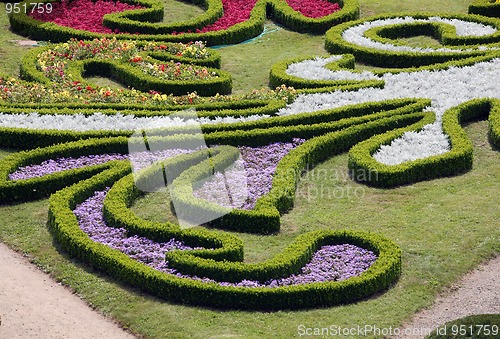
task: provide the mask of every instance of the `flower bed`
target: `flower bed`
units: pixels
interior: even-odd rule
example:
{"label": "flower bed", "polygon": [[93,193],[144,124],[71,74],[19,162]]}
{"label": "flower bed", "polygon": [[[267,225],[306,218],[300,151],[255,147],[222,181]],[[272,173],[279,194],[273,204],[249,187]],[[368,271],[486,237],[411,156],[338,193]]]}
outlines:
{"label": "flower bed", "polygon": [[[76,207],[74,212],[78,219],[79,226],[93,241],[104,244],[125,253],[131,258],[163,272],[174,275],[178,277],[206,282],[215,282],[214,280],[204,277],[199,277],[187,275],[170,268],[165,258],[166,253],[175,250],[198,250],[202,248],[192,248],[173,238],[166,242],[159,243],[149,239],[135,235],[129,237],[126,229],[109,227],[106,222],[101,211],[106,191],[99,191]],[[367,270],[375,261],[377,257],[372,251],[348,244],[323,246],[314,253],[310,261],[303,267],[299,273],[283,278],[273,279],[262,283],[258,281],[246,280],[234,283],[221,281],[217,282],[220,286],[253,287],[265,287],[274,288],[280,286],[286,286],[311,283],[335,281],[340,281],[358,276]]]}
{"label": "flower bed", "polygon": [[300,0],[285,0],[291,8],[307,17],[314,18],[318,18],[326,16],[341,10],[341,6],[337,3],[333,3],[329,1],[325,0],[310,0],[306,1]]}
{"label": "flower bed", "polygon": [[258,0],[222,0],[223,8],[224,13],[222,17],[214,23],[205,27],[201,29],[196,30],[197,33],[203,33],[213,31],[225,30],[232,26],[250,19],[250,14],[255,5]]}
{"label": "flower bed", "polygon": [[[368,270],[358,277],[339,281],[318,282],[302,285],[283,286],[272,288],[256,287],[251,289],[233,286],[221,286],[213,283],[179,277],[156,271],[143,264],[139,264],[124,254],[98,243],[91,241],[79,228],[77,218],[71,211],[66,199],[77,194],[80,198],[73,201],[77,204],[92,196],[97,187],[115,180],[117,176],[123,175],[123,169],[117,168],[74,186],[52,196],[49,223],[62,247],[79,258],[89,260],[97,267],[134,286],[140,286],[148,291],[173,301],[199,305],[209,305],[215,307],[257,309],[301,308],[325,305],[331,305],[351,301],[385,288],[400,274],[400,251],[394,244],[378,236],[360,232],[321,232],[309,233],[300,237],[281,255],[264,264],[241,266],[241,263],[199,258],[193,262],[191,268],[202,268],[205,263],[215,262],[239,273],[236,275],[252,275],[268,268],[288,267],[286,271],[295,270],[296,264],[291,265],[300,256],[298,268],[310,260],[312,254],[324,245],[341,244],[347,243],[368,249],[377,254],[378,258]],[[169,252],[166,257],[177,259],[176,268],[180,265],[179,259],[186,253],[189,257],[197,253],[205,258],[221,253],[227,253],[231,246],[236,249],[242,244],[234,243],[234,237],[192,230],[181,231],[172,229],[178,240],[189,239],[189,247],[199,242],[220,244],[213,249],[185,252]],[[350,294],[341,293],[345,288],[349,288]],[[216,242],[214,237],[223,237]],[[167,229],[157,231],[165,233]],[[89,193],[81,195],[84,191]],[[221,243],[224,247],[219,249]]]}
{"label": "flower bed", "polygon": [[[266,16],[268,10],[276,20],[290,28],[301,32],[322,33],[332,26],[359,17],[359,3],[355,0],[345,0],[341,9],[337,11],[337,5],[321,0],[308,1],[307,10],[300,6],[300,10],[315,17],[308,17],[295,10],[284,0],[262,0],[249,2],[238,0],[205,0],[200,3],[207,8],[206,12],[195,19],[173,24],[159,23],[163,17],[163,4],[155,0],[138,0],[133,3],[144,7],[131,11],[111,13],[105,16],[101,23],[96,23],[92,26],[96,29],[103,31],[140,33],[140,39],[145,40],[185,42],[199,40],[206,41],[208,45],[215,45],[241,42],[254,37],[262,33]],[[108,33],[98,33],[70,27],[65,27],[49,22],[45,25],[40,25],[38,21],[24,13],[12,13],[8,16],[12,27],[18,33],[28,35],[32,38],[43,40],[50,35],[52,41],[63,42],[73,37],[80,39],[90,39],[98,37],[113,37]],[[316,10],[311,13],[310,8],[318,8],[320,3],[323,7],[322,15]],[[119,34],[116,38],[125,39],[131,36],[127,34]]]}
{"label": "flower bed", "polygon": [[47,11],[40,12],[36,11],[28,13],[31,18],[44,22],[52,22],[58,25],[69,27],[79,30],[83,30],[98,33],[120,33],[119,29],[113,30],[102,25],[103,18],[106,14],[131,10],[142,9],[143,7],[139,5],[132,5],[118,1],[111,1],[99,0],[95,1],[87,0],[62,0],[59,2],[52,2],[52,10],[49,14]]}
{"label": "flower bed", "polygon": [[[173,302],[224,308],[279,309],[329,306],[356,301],[388,288],[401,274],[401,252],[395,244],[379,236],[363,232],[329,231],[303,233],[284,250],[266,261],[253,264],[243,263],[243,242],[235,234],[214,229],[270,235],[280,230],[281,215],[293,207],[297,184],[304,170],[349,149],[349,169],[355,173],[374,173],[364,178],[371,185],[389,187],[461,173],[472,167],[472,148],[460,125],[474,118],[490,118],[490,138],[495,145],[500,139],[498,82],[500,33],[498,21],[478,16],[434,16],[416,14],[404,16],[384,15],[334,27],[327,33],[326,47],[354,55],[293,59],[273,68],[272,81],[286,83],[273,92],[256,92],[243,96],[248,100],[239,102],[239,97],[219,96],[204,99],[192,93],[177,99],[162,93],[88,88],[82,79],[69,77],[95,73],[107,75],[126,74],[122,69],[151,72],[145,78],[185,76],[194,83],[205,82],[204,64],[179,69],[168,63],[170,57],[206,63],[203,44],[175,46],[164,43],[136,43],[107,39],[92,42],[75,40],[40,52],[37,60],[30,51],[30,62],[23,62],[23,76],[43,85],[2,78],[0,84],[4,102],[1,115],[0,141],[5,145],[20,144],[23,148],[60,144],[12,155],[0,162],[0,202],[31,200],[51,195],[48,223],[57,241],[70,255],[106,272],[110,276]],[[341,11],[316,19],[306,18],[282,0],[257,1],[244,21],[221,30],[167,36],[173,39],[207,36],[212,42],[233,42],[256,33],[266,11],[294,28],[314,33],[356,14],[357,8],[346,0]],[[211,228],[183,229],[180,224],[151,222],[140,218],[128,208],[140,193],[137,187],[171,175],[171,202],[185,211],[188,217],[211,216],[196,224],[206,224]],[[242,209],[233,209],[234,204],[213,204],[196,188],[207,176],[222,172],[236,161],[240,150],[254,189]],[[130,143],[152,150],[166,140],[174,152],[187,153],[187,144],[203,140],[206,144],[220,146],[179,155],[135,174],[125,160],[89,156],[128,152]],[[23,104],[22,91],[29,92],[30,86],[49,93],[59,101],[73,103],[66,109],[56,104]],[[406,47],[398,39],[424,34],[439,39],[444,46],[433,50]],[[371,61],[376,65],[414,66],[419,68],[358,72],[354,70],[354,60]],[[316,260],[325,262],[335,253],[347,267],[338,274],[330,274],[332,261],[325,263],[324,272],[318,274]],[[47,173],[43,176],[10,180],[7,176],[20,168]],[[81,159],[72,165],[55,166],[46,160],[71,157]],[[201,111],[197,117],[184,112],[174,117],[172,112],[192,105]],[[132,29],[144,13],[133,20],[125,14],[111,14],[109,18],[129,18],[123,22]],[[168,137],[149,136],[151,124]],[[346,257],[338,246],[361,254]],[[249,161],[248,153],[263,152],[255,161]],[[53,30],[62,37],[77,30]],[[219,186],[205,186],[203,192],[219,190]],[[292,83],[300,85],[299,93],[287,87]],[[81,98],[75,98],[71,91],[82,91]],[[128,138],[139,128],[139,138]],[[231,17],[223,15],[217,25]],[[52,167],[47,172],[36,165]],[[97,229],[95,220],[106,229]],[[230,182],[227,171],[224,186]],[[150,40],[159,36],[140,36]],[[87,234],[78,226],[84,223]],[[104,246],[101,240],[116,247]],[[146,30],[155,26],[144,24]],[[134,83],[131,75],[126,82]]]}
{"label": "flower bed", "polygon": [[[28,55],[24,61],[22,71],[24,77],[30,80],[50,82],[60,84],[68,95],[77,95],[95,91],[95,87],[85,83],[84,74],[108,75],[119,81],[124,82],[141,91],[153,90],[159,94],[182,94],[196,91],[202,95],[230,93],[231,87],[231,79],[229,74],[221,71],[191,64],[210,59],[214,59],[213,53],[209,52],[201,42],[185,44],[167,44],[151,43],[139,45],[133,41],[119,41],[114,38],[110,39],[102,38],[87,42],[80,40],[73,39],[66,43],[46,48],[36,55]],[[150,56],[150,52],[157,57],[168,57],[180,59],[183,63],[172,60],[162,63]],[[108,89],[103,93],[105,97],[115,96],[112,90]],[[160,101],[166,97],[159,96]]]}
{"label": "flower bed", "polygon": [[[273,176],[277,165],[280,160],[293,149],[306,140],[298,139],[291,143],[273,143],[269,145],[260,147],[240,147],[241,157],[241,163],[233,169],[223,172],[216,172],[213,179],[209,180],[200,188],[194,192],[195,197],[202,198],[216,203],[222,206],[234,208],[253,209],[258,198],[268,193],[271,189]],[[243,195],[242,199],[235,196],[228,200],[226,192],[228,187],[238,187],[241,192],[234,192],[239,196]]]}
{"label": "flower bed", "polygon": [[[276,143],[259,147],[251,147],[241,146],[239,150],[242,156],[240,168],[231,170],[224,173],[218,172],[214,173],[214,177],[206,182],[202,187],[193,192],[196,197],[217,203],[222,206],[234,208],[251,209],[255,206],[256,200],[270,191],[272,183],[272,179],[278,163],[287,153],[305,141],[297,138],[293,143]],[[18,167],[14,172],[9,174],[9,180],[26,180],[65,171],[103,164],[115,160],[127,160],[131,156],[123,154],[112,153],[110,154],[98,154],[75,157],[65,157],[45,160],[38,164]],[[171,149],[155,152],[134,152],[132,156],[134,171],[139,171],[147,165],[159,160],[164,160],[176,155],[188,153],[190,150],[178,149]],[[231,204],[224,200],[227,186],[236,187],[244,193],[249,192],[243,196],[245,200],[236,205],[239,200],[235,199]],[[235,182],[242,182],[237,186]]]}

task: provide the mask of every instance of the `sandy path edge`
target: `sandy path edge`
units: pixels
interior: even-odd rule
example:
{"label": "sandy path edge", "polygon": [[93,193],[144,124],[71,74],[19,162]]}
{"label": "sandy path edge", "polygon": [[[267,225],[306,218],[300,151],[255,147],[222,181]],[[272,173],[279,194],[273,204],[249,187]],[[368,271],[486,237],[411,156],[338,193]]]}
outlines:
{"label": "sandy path edge", "polygon": [[49,276],[38,269],[19,253],[15,252],[0,242],[0,338],[135,338],[131,334],[118,327],[116,323],[93,310],[82,300],[65,287],[52,280]]}
{"label": "sandy path edge", "polygon": [[[120,328],[116,323],[93,310],[82,300],[75,295],[67,288],[53,281],[49,276],[38,269],[19,253],[15,252],[0,242],[0,338],[135,338],[134,336]],[[433,306],[416,314],[411,321],[400,328],[401,332],[423,329],[427,331],[452,320],[473,314],[492,313],[500,313],[500,255],[484,263],[455,283],[448,293],[437,298]],[[423,338],[423,335],[399,335],[391,338]]]}
{"label": "sandy path edge", "polygon": [[423,310],[414,315],[411,321],[403,325],[400,329],[402,334],[398,336],[393,336],[390,338],[406,339],[423,338],[426,336],[420,333],[431,331],[447,322],[467,316],[478,314],[500,314],[500,254],[496,257],[483,263],[472,271],[463,276],[458,282],[454,283],[448,291],[437,298],[431,307]]}

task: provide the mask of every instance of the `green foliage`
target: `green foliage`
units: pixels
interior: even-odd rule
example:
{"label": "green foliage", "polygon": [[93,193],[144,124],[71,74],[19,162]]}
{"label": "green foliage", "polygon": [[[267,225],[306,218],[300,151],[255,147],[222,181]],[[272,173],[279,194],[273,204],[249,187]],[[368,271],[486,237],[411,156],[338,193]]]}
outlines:
{"label": "green foliage", "polygon": [[354,20],[359,17],[359,4],[357,0],[340,0],[336,2],[343,8],[339,11],[320,18],[310,18],[306,17],[300,13],[295,11],[289,6],[285,0],[268,0],[268,11],[271,12],[271,17],[278,22],[293,30],[303,33],[322,34],[330,28],[343,22]]}
{"label": "green foliage", "polygon": [[469,6],[469,13],[474,14],[481,15],[489,17],[493,17],[500,18],[500,3],[493,0],[474,0]]}
{"label": "green foliage", "polygon": [[54,173],[40,177],[33,178],[22,180],[11,180],[7,177],[18,168],[23,166],[40,163],[45,160],[63,157],[75,157],[87,155],[107,153],[127,153],[127,138],[115,138],[110,140],[102,139],[98,139],[82,141],[65,144],[61,144],[46,148],[39,148],[29,151],[15,153],[7,157],[0,162],[0,203],[7,203],[23,201],[28,201],[49,196],[56,191],[77,182],[91,177],[102,171],[118,166],[122,167],[127,163],[122,161],[115,161],[104,164],[91,166]]}
{"label": "green foliage", "polygon": [[363,176],[358,180],[378,187],[391,187],[413,183],[418,181],[434,179],[439,177],[457,175],[472,169],[472,155],[473,147],[460,125],[478,119],[486,119],[490,113],[490,137],[494,144],[498,145],[498,114],[500,101],[496,99],[476,99],[465,103],[446,111],[443,117],[443,132],[450,137],[451,150],[443,154],[407,162],[396,165],[387,165],[377,162],[372,156],[382,145],[386,145],[403,134],[405,129],[394,131],[379,135],[358,144],[349,151],[349,169],[354,173],[371,173],[376,174]]}
{"label": "green foliage", "polygon": [[[171,34],[175,32],[186,32],[193,31],[216,21],[222,14],[222,2],[218,0],[195,0],[195,3],[207,9],[203,14],[191,20],[177,23],[157,23],[163,18],[163,5],[157,0],[127,0],[126,2],[142,5],[147,8],[106,15],[102,23],[108,27],[132,33],[141,33],[140,40],[153,41],[187,42],[201,40],[210,45],[234,44],[250,39],[262,33],[267,10],[276,20],[292,29],[302,32],[322,33],[333,25],[349,20],[353,20],[359,16],[359,5],[357,0],[342,0],[342,10],[324,17],[315,19],[306,17],[292,10],[284,0],[258,0],[251,13],[249,20],[239,23],[225,30],[199,33]],[[95,33],[59,26],[50,22],[45,23],[35,20],[22,12],[20,13],[10,13],[9,18],[11,27],[16,33],[40,40],[56,42],[62,42],[67,41],[71,38],[86,39],[106,37],[108,38],[129,39],[130,35],[120,35]],[[51,2],[56,0],[46,0]]]}
{"label": "green foliage", "polygon": [[195,31],[213,23],[223,15],[223,9],[221,0],[195,0],[191,2],[205,9],[204,13],[197,17],[187,21],[171,23],[157,23],[163,19],[164,10],[162,2],[154,0],[141,1],[133,0],[128,0],[127,3],[138,4],[149,8],[146,10],[136,10],[109,14],[104,17],[103,25],[114,30],[117,29],[122,32],[135,33],[153,35],[162,35],[171,34],[174,32],[180,32]]}
{"label": "green foliage", "polygon": [[[312,58],[304,56],[297,58],[285,60],[274,64],[270,72],[270,85],[274,87],[284,84],[299,89],[304,89],[300,92],[313,92],[309,89],[322,88],[324,92],[326,88],[334,88],[337,90],[355,90],[359,88],[372,87],[383,87],[384,82],[381,80],[374,80],[370,81],[362,80],[310,80],[297,77],[287,74],[286,70],[291,64],[300,62]],[[336,62],[332,62],[326,66],[333,71],[346,68],[352,70],[354,69],[354,57],[348,54],[344,54],[341,59]]]}
{"label": "green foliage", "polygon": [[[143,92],[155,91],[168,94],[179,95],[195,92],[202,96],[209,96],[218,94],[227,94],[231,93],[232,82],[230,74],[215,68],[211,68],[206,71],[216,76],[208,79],[176,80],[159,79],[151,75],[146,74],[136,67],[127,62],[111,59],[90,59],[68,62],[67,77],[75,81],[79,81],[84,86],[91,86],[85,81],[84,76],[95,75],[108,76],[123,84]],[[33,49],[21,60],[20,71],[21,77],[25,80],[49,85],[52,81],[47,78],[43,71],[39,70],[36,65],[40,54],[52,48],[50,45],[45,47]],[[211,51],[208,59],[201,59],[176,56],[166,52],[141,52],[144,57],[151,56],[157,58],[198,65],[220,66],[220,56],[215,51]]]}
{"label": "green foliage", "polygon": [[446,47],[459,49],[465,45],[472,50],[459,52],[439,52],[421,53],[380,50],[356,45],[346,41],[341,37],[344,31],[354,26],[370,21],[409,16],[419,19],[425,19],[436,14],[412,13],[402,13],[400,14],[386,14],[341,24],[330,29],[326,34],[325,49],[332,54],[353,54],[358,62],[363,62],[375,66],[393,68],[399,67],[404,68],[418,67],[449,62],[478,56],[491,55],[498,55],[498,51],[487,51],[476,49],[479,45],[496,44],[500,43],[500,24],[497,20],[485,17],[455,14],[451,15],[441,15],[442,18],[467,20],[495,27],[498,31],[490,35],[478,37],[470,36],[457,36],[452,27],[441,23],[413,23],[409,25],[396,25],[395,28],[387,27],[375,28],[367,32],[367,36],[380,42],[395,43],[393,38],[426,33],[440,40]]}
{"label": "green foliage", "polygon": [[[117,168],[99,174],[91,178],[53,194],[50,199],[49,216],[49,225],[55,237],[65,251],[101,270],[105,271],[117,279],[171,301],[216,307],[243,309],[291,309],[327,306],[354,301],[387,288],[399,277],[401,270],[401,251],[394,243],[377,235],[361,232],[335,231],[321,231],[307,234],[298,238],[282,256],[269,263],[267,269],[257,268],[247,268],[235,263],[214,261],[210,258],[201,259],[195,256],[183,261],[181,254],[173,254],[179,266],[183,264],[187,267],[197,266],[196,271],[211,273],[213,267],[219,266],[235,275],[260,275],[256,273],[236,273],[246,271],[268,275],[267,270],[282,272],[282,265],[298,259],[292,259],[298,255],[303,259],[323,245],[341,243],[353,243],[375,251],[378,255],[376,262],[361,276],[338,282],[329,282],[273,288],[246,288],[226,286],[177,277],[160,272],[133,260],[121,252],[92,241],[79,229],[77,221],[72,209],[95,191],[104,188],[125,174],[124,169]],[[298,251],[308,249],[306,254],[298,254]],[[297,268],[297,263],[292,263],[293,271]]]}

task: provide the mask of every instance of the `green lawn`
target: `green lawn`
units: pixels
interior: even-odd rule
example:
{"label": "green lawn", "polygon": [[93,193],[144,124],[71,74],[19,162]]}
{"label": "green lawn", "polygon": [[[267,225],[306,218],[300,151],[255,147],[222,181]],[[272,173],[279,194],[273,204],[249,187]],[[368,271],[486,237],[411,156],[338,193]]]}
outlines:
{"label": "green lawn", "polygon": [[[474,144],[474,169],[464,175],[425,182],[388,190],[369,188],[346,179],[347,155],[337,156],[319,165],[301,181],[295,208],[282,218],[282,230],[278,235],[266,236],[239,234],[245,243],[245,261],[256,262],[266,259],[280,251],[298,235],[312,230],[343,228],[353,230],[368,230],[380,233],[399,244],[403,251],[403,273],[397,284],[384,293],[354,304],[328,308],[298,311],[262,312],[230,311],[175,305],[129,288],[70,258],[59,250],[46,226],[48,202],[44,200],[22,204],[0,206],[0,241],[28,255],[32,261],[59,281],[67,285],[97,310],[112,317],[134,333],[147,338],[289,338],[299,336],[298,328],[331,327],[354,328],[358,326],[373,325],[379,328],[397,327],[409,319],[419,310],[430,306],[437,295],[447,289],[465,273],[500,251],[500,211],[497,206],[500,189],[500,153],[492,147],[487,138],[487,122],[481,121],[466,126],[466,131]],[[323,37],[298,34],[281,28],[251,43],[221,48],[223,68],[233,74],[235,93],[267,86],[269,67],[277,61],[302,54],[324,54]],[[362,15],[399,11],[465,12],[470,1],[456,0],[433,1],[385,0],[372,1],[362,0]],[[0,11],[0,56],[2,60],[0,73],[16,75],[19,59],[27,50],[7,41],[22,38],[9,32],[5,11]],[[133,208],[145,217],[163,219],[174,218],[167,213],[168,196],[160,193],[145,196],[137,201]],[[187,18],[193,7],[183,3],[182,11]],[[1,148],[0,158],[14,151]],[[166,1],[173,9],[177,1]],[[270,21],[269,28],[277,28]]]}

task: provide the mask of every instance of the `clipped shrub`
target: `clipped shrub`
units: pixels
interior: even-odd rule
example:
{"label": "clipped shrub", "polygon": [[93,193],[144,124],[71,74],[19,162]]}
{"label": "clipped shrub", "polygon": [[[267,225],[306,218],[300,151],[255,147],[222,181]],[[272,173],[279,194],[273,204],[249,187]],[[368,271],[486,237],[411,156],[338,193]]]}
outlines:
{"label": "clipped shrub", "polygon": [[468,10],[470,14],[475,14],[489,17],[493,17],[500,18],[500,2],[493,0],[474,0],[469,6]]}
{"label": "clipped shrub", "polygon": [[473,147],[460,124],[477,119],[486,119],[490,114],[490,137],[494,144],[498,145],[498,109],[500,102],[496,99],[475,99],[448,110],[443,117],[443,130],[450,138],[451,150],[443,154],[407,162],[396,165],[387,165],[377,162],[372,155],[383,145],[388,144],[393,140],[402,135],[407,129],[393,131],[376,136],[358,144],[350,150],[348,165],[350,170],[355,172],[376,173],[376,176],[365,176],[360,180],[368,184],[379,187],[391,187],[413,183],[418,181],[434,179],[440,177],[461,174],[471,169],[473,160]]}
{"label": "clipped shrub", "polygon": [[[267,12],[271,14],[277,21],[290,28],[301,32],[322,33],[333,25],[349,20],[357,19],[359,12],[359,5],[357,0],[341,0],[341,10],[321,18],[308,18],[290,8],[284,0],[258,0],[251,12],[250,19],[232,26],[225,30],[202,33],[190,33],[176,34],[180,32],[192,32],[216,21],[223,13],[221,0],[196,0],[194,3],[206,9],[203,14],[193,19],[183,22],[166,24],[157,22],[163,18],[163,5],[157,0],[125,0],[125,2],[142,6],[146,8],[120,13],[107,14],[103,20],[104,25],[110,28],[132,33],[140,33],[139,38],[145,41],[167,41],[174,42],[205,41],[209,46],[238,43],[256,37],[263,31]],[[130,39],[130,34],[108,34],[96,33],[59,26],[51,22],[43,22],[33,19],[25,13],[10,13],[9,19],[12,30],[17,33],[34,39],[55,42],[62,42],[67,41],[71,38],[83,39],[104,38]],[[47,0],[43,3],[56,1]],[[29,2],[24,0],[21,4]]]}
{"label": "clipped shrub", "polygon": [[327,282],[272,288],[259,287],[251,288],[224,286],[210,282],[203,282],[162,273],[133,260],[124,254],[101,244],[91,241],[85,233],[79,229],[77,219],[71,210],[95,191],[110,185],[124,174],[117,169],[100,173],[100,174],[58,192],[50,197],[49,218],[48,223],[56,239],[70,255],[128,284],[173,302],[195,305],[236,309],[259,309],[263,310],[294,309],[327,306],[351,302],[388,288],[399,277],[401,270],[401,250],[393,243],[377,235],[360,232],[336,231],[322,231],[305,234],[294,242],[290,247],[294,247],[303,242],[313,243],[312,247],[316,251],[322,244],[353,243],[374,251],[379,256],[374,264],[360,276],[337,282]]}
{"label": "clipped shrub", "polygon": [[332,54],[353,54],[358,62],[365,62],[374,66],[393,68],[407,68],[425,66],[459,60],[487,54],[498,54],[494,50],[489,52],[478,48],[479,45],[491,44],[500,42],[500,25],[498,20],[477,16],[456,14],[452,15],[441,15],[440,17],[447,19],[456,19],[474,22],[495,27],[498,31],[488,36],[457,36],[453,27],[440,23],[415,23],[400,25],[374,28],[366,32],[367,36],[379,42],[395,44],[391,37],[425,33],[439,39],[445,47],[461,49],[466,45],[471,51],[449,52],[443,52],[439,51],[423,53],[399,51],[393,51],[371,48],[348,42],[343,38],[344,31],[369,21],[382,20],[394,18],[412,17],[416,19],[428,19],[436,14],[412,13],[402,13],[400,14],[386,14],[341,24],[330,29],[326,34],[325,49]]}

